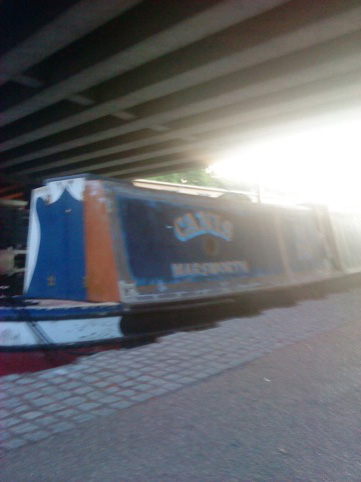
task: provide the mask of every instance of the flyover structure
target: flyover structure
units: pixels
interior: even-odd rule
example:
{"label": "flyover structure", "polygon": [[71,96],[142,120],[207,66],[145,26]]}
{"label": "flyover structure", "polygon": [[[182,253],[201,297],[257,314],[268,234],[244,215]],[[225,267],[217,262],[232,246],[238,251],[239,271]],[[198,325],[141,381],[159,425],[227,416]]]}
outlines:
{"label": "flyover structure", "polygon": [[1,4],[2,41],[0,87],[1,108],[0,169],[0,198],[21,198],[29,187],[41,184],[44,178],[87,172],[119,178],[132,178],[207,164],[214,151],[230,144],[265,135],[272,129],[291,125],[301,119],[322,119],[331,112],[336,113],[361,105],[361,6],[358,0],[119,0],[58,0],[54,2],[15,2],[4,0]]}

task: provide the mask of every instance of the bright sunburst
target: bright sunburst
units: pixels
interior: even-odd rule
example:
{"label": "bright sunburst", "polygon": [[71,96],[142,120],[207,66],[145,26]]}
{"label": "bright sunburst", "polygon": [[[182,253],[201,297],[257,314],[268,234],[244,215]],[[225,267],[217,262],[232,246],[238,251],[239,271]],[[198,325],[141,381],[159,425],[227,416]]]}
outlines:
{"label": "bright sunburst", "polygon": [[340,122],[330,118],[326,124],[299,128],[298,132],[290,133],[275,137],[249,143],[241,148],[233,147],[219,154],[210,168],[217,176],[231,179],[237,179],[252,183],[259,183],[262,188],[280,191],[286,196],[292,197],[303,202],[313,202],[326,204],[334,208],[361,207],[361,109],[351,113]]}

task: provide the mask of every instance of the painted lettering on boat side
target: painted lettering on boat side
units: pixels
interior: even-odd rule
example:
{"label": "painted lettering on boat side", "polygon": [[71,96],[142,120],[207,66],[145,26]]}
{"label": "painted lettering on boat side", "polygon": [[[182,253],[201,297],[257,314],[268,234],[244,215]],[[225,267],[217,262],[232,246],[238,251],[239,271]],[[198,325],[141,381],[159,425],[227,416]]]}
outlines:
{"label": "painted lettering on boat side", "polygon": [[211,262],[201,263],[175,263],[171,264],[172,274],[174,278],[178,278],[190,276],[209,276],[223,274],[235,274],[244,275],[249,274],[250,270],[247,262],[243,260],[241,261]]}
{"label": "painted lettering on boat side", "polygon": [[174,231],[175,235],[180,241],[184,242],[195,237],[205,234],[210,234],[221,238],[230,241],[233,239],[233,226],[231,222],[227,220],[225,220],[218,214],[210,212],[199,211],[197,212],[190,212],[179,217],[174,220]]}

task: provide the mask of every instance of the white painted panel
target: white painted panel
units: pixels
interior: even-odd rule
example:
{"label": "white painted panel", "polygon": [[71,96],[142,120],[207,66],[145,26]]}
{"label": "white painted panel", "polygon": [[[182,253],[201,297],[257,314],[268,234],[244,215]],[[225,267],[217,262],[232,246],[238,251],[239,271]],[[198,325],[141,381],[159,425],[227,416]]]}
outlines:
{"label": "white painted panel", "polygon": [[50,200],[52,203],[57,201],[63,193],[66,188],[71,196],[79,201],[83,201],[83,194],[85,186],[85,178],[74,178],[72,179],[63,179],[52,181],[46,184],[49,189],[50,195]]}
{"label": "white painted panel", "polygon": [[24,283],[24,292],[26,293],[30,285],[31,281],[36,265],[38,258],[41,234],[40,225],[36,208],[37,199],[41,198],[45,199],[48,195],[48,190],[46,186],[33,191],[31,201],[29,221],[29,228],[27,242],[28,250],[26,260]]}
{"label": "white painted panel", "polygon": [[[56,344],[77,343],[82,343],[121,338],[122,334],[120,327],[120,323],[121,317],[115,315],[114,317],[83,319],[77,319],[53,321],[53,320],[37,322],[37,324],[42,331],[51,342]],[[23,346],[27,347],[32,346],[42,345],[41,341],[32,329],[27,322],[15,321],[17,322],[2,322],[0,326],[0,347]]]}

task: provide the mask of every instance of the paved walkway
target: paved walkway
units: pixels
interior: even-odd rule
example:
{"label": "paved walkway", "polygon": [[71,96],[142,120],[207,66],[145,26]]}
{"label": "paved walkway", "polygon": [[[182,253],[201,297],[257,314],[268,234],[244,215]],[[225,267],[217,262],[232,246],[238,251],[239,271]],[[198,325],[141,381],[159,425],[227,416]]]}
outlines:
{"label": "paved walkway", "polygon": [[128,350],[110,351],[86,358],[79,359],[75,364],[38,373],[3,377],[1,381],[1,419],[3,440],[2,447],[6,450],[15,449],[44,439],[58,433],[70,430],[85,422],[109,415],[152,398],[156,398],[221,373],[231,368],[240,366],[263,355],[305,339],[315,334],[328,331],[347,322],[357,320],[361,311],[361,288],[355,288],[347,292],[330,295],[324,299],[304,301],[293,307],[271,309],[258,316],[232,319],[223,322],[214,328],[196,332],[182,332],[159,339],[157,343]]}

